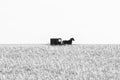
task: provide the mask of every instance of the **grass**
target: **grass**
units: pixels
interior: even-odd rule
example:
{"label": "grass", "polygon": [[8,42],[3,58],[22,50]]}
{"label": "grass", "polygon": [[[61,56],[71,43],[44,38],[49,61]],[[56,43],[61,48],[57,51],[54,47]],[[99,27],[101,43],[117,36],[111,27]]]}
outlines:
{"label": "grass", "polygon": [[107,45],[101,44],[97,45],[93,44],[89,45],[85,44],[77,45],[60,46],[40,45],[22,45],[18,44],[20,45],[0,45],[0,80],[120,80],[120,45],[114,44],[105,44]]}

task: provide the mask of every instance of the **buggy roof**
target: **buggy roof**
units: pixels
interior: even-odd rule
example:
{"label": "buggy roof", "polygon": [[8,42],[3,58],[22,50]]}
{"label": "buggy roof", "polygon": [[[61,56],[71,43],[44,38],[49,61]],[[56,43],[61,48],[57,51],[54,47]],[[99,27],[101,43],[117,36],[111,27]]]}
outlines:
{"label": "buggy roof", "polygon": [[60,38],[50,38],[53,39],[62,39]]}

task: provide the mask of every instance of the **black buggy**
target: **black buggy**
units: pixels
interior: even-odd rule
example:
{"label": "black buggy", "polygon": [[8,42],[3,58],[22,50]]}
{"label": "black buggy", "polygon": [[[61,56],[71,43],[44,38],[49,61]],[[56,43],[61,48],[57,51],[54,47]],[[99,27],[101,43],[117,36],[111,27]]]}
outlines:
{"label": "black buggy", "polygon": [[50,44],[53,45],[61,45],[62,43],[62,39],[60,38],[51,38],[50,40]]}

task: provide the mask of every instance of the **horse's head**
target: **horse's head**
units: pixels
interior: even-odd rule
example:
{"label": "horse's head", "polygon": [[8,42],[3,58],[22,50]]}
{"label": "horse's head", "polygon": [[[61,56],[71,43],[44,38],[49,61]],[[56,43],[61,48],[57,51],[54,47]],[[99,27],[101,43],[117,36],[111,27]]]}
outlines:
{"label": "horse's head", "polygon": [[70,38],[70,40],[75,41],[75,39],[74,38]]}

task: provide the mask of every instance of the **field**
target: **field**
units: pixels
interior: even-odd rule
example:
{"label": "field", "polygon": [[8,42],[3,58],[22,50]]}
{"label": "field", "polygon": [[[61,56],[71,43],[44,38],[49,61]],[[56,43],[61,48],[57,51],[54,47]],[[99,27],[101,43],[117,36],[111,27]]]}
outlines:
{"label": "field", "polygon": [[45,45],[39,44],[41,45],[36,44],[32,45],[24,45],[20,44],[22,45],[0,45],[0,80],[120,80],[120,45],[114,44],[93,44],[89,45],[85,44],[78,44],[63,46],[55,46]]}

